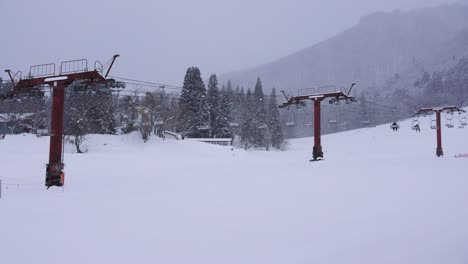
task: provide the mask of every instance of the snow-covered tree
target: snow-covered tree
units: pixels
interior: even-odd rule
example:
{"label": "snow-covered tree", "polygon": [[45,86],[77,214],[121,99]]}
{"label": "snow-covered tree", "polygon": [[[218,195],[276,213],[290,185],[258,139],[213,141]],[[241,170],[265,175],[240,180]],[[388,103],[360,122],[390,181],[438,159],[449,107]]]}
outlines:
{"label": "snow-covered tree", "polygon": [[219,119],[220,119],[219,115],[221,111],[221,104],[220,106],[221,100],[220,93],[218,89],[218,83],[217,78],[215,74],[212,74],[209,79],[208,86],[208,104],[210,119],[210,131],[211,137],[219,137]]}
{"label": "snow-covered tree", "polygon": [[138,130],[138,125],[139,111],[138,109],[140,104],[140,100],[136,92],[134,95],[125,96],[118,101],[118,107],[117,113],[119,126],[122,133],[127,134]]}
{"label": "snow-covered tree", "polygon": [[185,136],[194,137],[209,137],[209,126],[210,122],[209,115],[209,111],[207,101],[207,95],[205,86],[201,77],[200,70],[196,67],[192,67],[187,70],[184,81],[183,87],[179,101],[180,109],[178,128],[179,132]]}
{"label": "snow-covered tree", "polygon": [[244,149],[248,149],[255,145],[255,132],[257,129],[255,124],[254,111],[254,106],[253,104],[254,100],[254,96],[249,88],[247,91],[244,110],[242,114],[241,131],[241,143]]}
{"label": "snow-covered tree", "polygon": [[220,111],[218,115],[217,129],[217,133],[214,137],[223,138],[228,138],[233,136],[232,130],[230,124],[230,120],[232,119],[231,114],[231,105],[229,100],[227,96],[223,93],[221,94],[220,103]]}
{"label": "snow-covered tree", "polygon": [[268,106],[267,119],[268,129],[269,141],[267,147],[271,144],[272,147],[279,149],[284,141],[284,137],[281,125],[281,121],[278,107],[276,97],[276,91],[273,87],[271,94]]}
{"label": "snow-covered tree", "polygon": [[264,95],[260,78],[258,78],[253,95],[253,102],[249,102],[253,107],[254,126],[255,128],[253,137],[254,139],[254,143],[256,147],[266,147],[267,139],[267,129],[268,127],[266,121],[266,112],[264,99]]}
{"label": "snow-covered tree", "polygon": [[76,149],[77,153],[83,153],[81,146],[85,139],[87,134],[90,132],[90,127],[88,117],[90,116],[90,112],[93,107],[88,104],[90,100],[90,93],[86,92],[76,92],[71,90],[67,90],[66,96],[65,107],[65,117],[64,132],[68,137],[70,142],[73,143]]}

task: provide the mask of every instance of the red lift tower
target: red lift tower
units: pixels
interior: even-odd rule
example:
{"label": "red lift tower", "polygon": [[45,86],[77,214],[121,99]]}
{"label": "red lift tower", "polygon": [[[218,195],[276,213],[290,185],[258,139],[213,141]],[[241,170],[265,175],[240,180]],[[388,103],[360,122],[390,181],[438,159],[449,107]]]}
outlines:
{"label": "red lift tower", "polygon": [[355,98],[349,95],[351,91],[355,84],[354,82],[346,94],[341,91],[337,92],[328,92],[320,93],[322,92],[315,93],[315,91],[311,93],[303,95],[295,96],[288,98],[286,96],[287,102],[280,106],[280,108],[288,107],[292,105],[304,105],[304,101],[310,100],[314,102],[313,108],[314,110],[314,136],[313,159],[310,161],[316,161],[324,159],[323,152],[321,144],[321,102],[327,98],[331,98],[329,102],[331,104],[335,104],[339,105],[343,100],[347,103],[356,102]]}
{"label": "red lift tower", "polygon": [[14,99],[15,97],[44,96],[43,88],[46,85],[52,88],[52,103],[50,133],[50,139],[49,162],[46,168],[46,179],[45,184],[47,187],[64,185],[64,179],[63,146],[64,114],[65,89],[73,84],[76,91],[82,91],[91,90],[97,92],[102,92],[106,90],[110,92],[110,88],[123,88],[125,85],[119,84],[112,79],[106,79],[115,60],[120,55],[114,55],[105,75],[103,77],[104,68],[101,63],[95,62],[95,70],[89,71],[87,65],[87,60],[78,60],[61,62],[59,74],[55,74],[55,64],[47,64],[32,66],[29,73],[25,78],[20,78],[17,82],[13,77],[10,70],[6,70],[14,86],[13,90],[6,94],[0,99]]}
{"label": "red lift tower", "polygon": [[448,106],[446,107],[434,107],[422,108],[414,114],[416,115],[414,116],[424,116],[435,113],[436,115],[436,128],[435,126],[437,133],[437,142],[436,155],[439,157],[443,156],[442,141],[442,132],[441,117],[441,113],[446,112],[444,113],[449,113],[453,114],[454,112],[463,113],[467,111],[454,106]]}

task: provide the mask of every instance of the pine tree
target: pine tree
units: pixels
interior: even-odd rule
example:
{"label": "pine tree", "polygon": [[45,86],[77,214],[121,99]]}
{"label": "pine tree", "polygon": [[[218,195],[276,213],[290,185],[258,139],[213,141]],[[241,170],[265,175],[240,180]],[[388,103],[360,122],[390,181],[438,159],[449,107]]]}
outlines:
{"label": "pine tree", "polygon": [[255,142],[254,137],[254,133],[256,129],[254,117],[254,107],[253,103],[254,101],[253,94],[249,88],[245,97],[245,103],[242,115],[241,130],[241,143],[244,148],[247,149],[251,148]]}
{"label": "pine tree", "polygon": [[208,104],[210,119],[210,125],[211,137],[219,137],[219,119],[220,119],[219,115],[221,111],[221,99],[220,94],[218,88],[218,83],[217,78],[215,74],[212,74],[209,79],[208,88]]}
{"label": "pine tree", "polygon": [[233,135],[230,124],[230,120],[232,119],[231,114],[231,105],[229,100],[225,93],[221,94],[220,108],[220,112],[219,112],[217,125],[218,125],[217,133],[214,137],[223,138],[229,138],[233,136]]}
{"label": "pine tree", "polygon": [[264,98],[264,94],[262,88],[262,84],[260,79],[258,77],[253,96],[253,100],[252,105],[253,103],[254,125],[255,129],[253,137],[255,146],[258,147],[267,147],[267,141],[266,132],[267,134],[266,114]]}
{"label": "pine tree", "polygon": [[187,70],[184,81],[183,87],[179,101],[180,109],[180,114],[178,120],[178,131],[184,135],[197,138],[204,137],[208,137],[209,133],[209,111],[207,101],[207,95],[205,86],[201,77],[200,70],[196,67],[192,67]]}
{"label": "pine tree", "polygon": [[280,115],[276,99],[276,91],[273,87],[270,97],[267,114],[268,114],[267,120],[268,126],[269,141],[267,147],[271,144],[271,146],[277,149],[280,149],[284,139],[283,131],[282,131]]}

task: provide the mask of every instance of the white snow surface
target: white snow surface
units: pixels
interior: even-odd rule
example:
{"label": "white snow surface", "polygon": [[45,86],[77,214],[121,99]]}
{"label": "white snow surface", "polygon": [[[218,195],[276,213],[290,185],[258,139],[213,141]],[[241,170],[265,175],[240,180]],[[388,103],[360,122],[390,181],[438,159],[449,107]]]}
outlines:
{"label": "white snow surface", "polygon": [[455,154],[468,153],[468,129],[443,129],[444,158],[437,158],[435,154],[436,140],[435,130],[429,129],[429,117],[421,123],[422,133],[412,132],[410,121],[402,122],[399,132],[392,132],[388,125],[324,136],[322,142],[326,160],[310,163],[313,138],[290,140],[288,151],[247,151],[197,142],[153,139],[144,144],[137,135],[119,136],[92,135],[87,138],[87,154],[75,154],[71,145],[67,145],[65,152],[66,187],[44,190],[44,176],[48,153],[49,139],[28,135],[8,136],[0,141],[1,179],[3,183],[0,205],[0,263],[61,263],[198,263],[202,264],[259,263],[354,263],[358,264],[409,263],[413,264],[450,263],[468,263],[468,158],[454,158]]}

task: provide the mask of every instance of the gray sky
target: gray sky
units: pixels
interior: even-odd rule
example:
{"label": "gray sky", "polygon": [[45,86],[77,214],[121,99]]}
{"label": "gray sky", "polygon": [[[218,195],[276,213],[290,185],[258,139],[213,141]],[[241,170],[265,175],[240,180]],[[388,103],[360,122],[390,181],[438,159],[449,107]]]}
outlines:
{"label": "gray sky", "polygon": [[2,42],[0,54],[0,67],[27,72],[30,65],[61,61],[70,59],[87,58],[91,68],[95,59],[106,61],[115,53],[121,54],[112,75],[180,85],[188,66],[199,66],[203,75],[240,70],[269,62],[311,45],[334,35],[356,24],[361,16],[380,11],[404,10],[447,3],[463,2],[468,0],[292,0],[285,1],[265,0],[167,0],[147,0],[119,1],[113,0],[17,0],[11,1],[1,0],[0,5],[0,23],[2,27]]}

